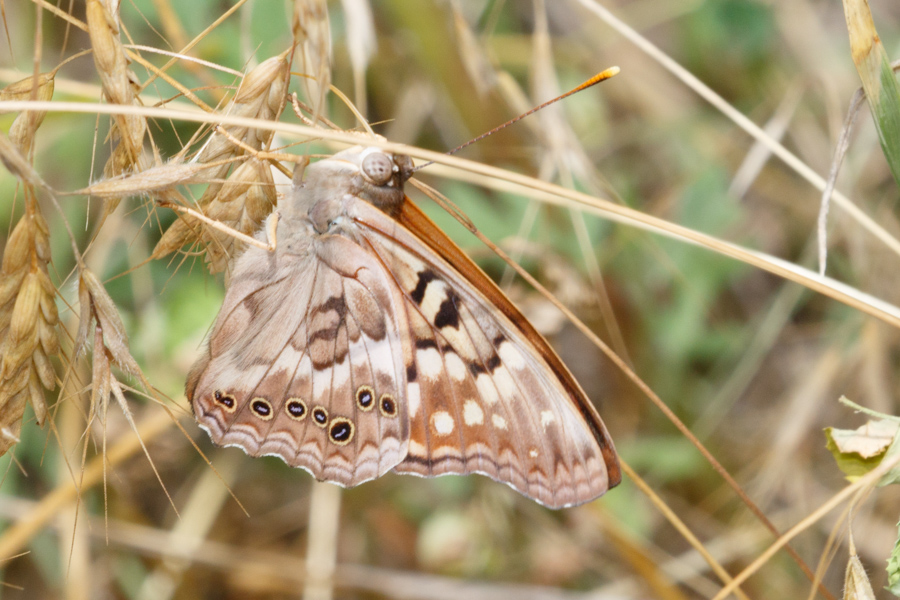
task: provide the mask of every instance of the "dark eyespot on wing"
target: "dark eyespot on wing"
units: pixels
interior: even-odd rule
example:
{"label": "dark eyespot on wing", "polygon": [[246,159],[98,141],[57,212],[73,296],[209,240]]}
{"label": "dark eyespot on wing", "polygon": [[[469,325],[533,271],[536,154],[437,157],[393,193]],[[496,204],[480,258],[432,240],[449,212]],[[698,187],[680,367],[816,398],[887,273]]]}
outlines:
{"label": "dark eyespot on wing", "polygon": [[299,398],[289,398],[285,404],[285,410],[290,418],[297,420],[303,420],[307,415],[307,407],[305,402]]}
{"label": "dark eyespot on wing", "polygon": [[371,386],[364,385],[359,387],[356,394],[356,400],[360,409],[364,411],[369,411],[374,407],[375,401],[375,393]]}
{"label": "dark eyespot on wing", "polygon": [[253,413],[259,418],[267,421],[273,418],[274,412],[273,408],[270,402],[264,398],[260,397],[256,397],[251,400],[250,406]]}
{"label": "dark eyespot on wing", "polygon": [[328,412],[325,408],[320,406],[316,406],[312,411],[312,415],[314,422],[319,426],[324,428],[328,421]]}
{"label": "dark eyespot on wing", "polygon": [[234,412],[236,405],[236,400],[233,395],[225,393],[220,390],[215,390],[213,396],[214,401],[221,406],[228,412]]}
{"label": "dark eyespot on wing", "polygon": [[338,445],[345,445],[351,441],[353,437],[355,429],[354,425],[348,418],[338,417],[332,420],[328,428],[328,434],[331,441]]}
{"label": "dark eyespot on wing", "polygon": [[396,401],[391,394],[383,394],[379,401],[379,407],[382,414],[388,417],[393,417],[397,415],[397,406]]}

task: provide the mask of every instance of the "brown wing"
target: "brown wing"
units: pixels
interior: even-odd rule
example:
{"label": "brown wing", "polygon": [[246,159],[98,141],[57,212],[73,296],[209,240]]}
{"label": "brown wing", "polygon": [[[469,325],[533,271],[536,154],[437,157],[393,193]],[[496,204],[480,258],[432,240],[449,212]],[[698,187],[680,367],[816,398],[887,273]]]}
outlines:
{"label": "brown wing", "polygon": [[406,456],[408,425],[405,407],[403,363],[393,297],[381,266],[346,238],[332,235],[309,244],[309,252],[292,255],[288,238],[273,255],[252,247],[238,260],[232,282],[209,339],[207,354],[192,368],[186,391],[197,418],[216,444],[240,447],[253,456],[276,455],[290,465],[306,469],[317,478],[349,486],[382,475]]}
{"label": "brown wing", "polygon": [[589,502],[620,481],[621,476],[613,444],[595,409],[555,353],[495,285],[429,219],[407,200],[399,217],[402,225],[364,202],[349,203],[347,213],[360,227],[364,238],[395,280],[403,299],[401,315],[410,334],[404,338],[410,437],[408,455],[394,470],[428,476],[450,473],[481,473],[508,484],[545,505],[555,508]]}

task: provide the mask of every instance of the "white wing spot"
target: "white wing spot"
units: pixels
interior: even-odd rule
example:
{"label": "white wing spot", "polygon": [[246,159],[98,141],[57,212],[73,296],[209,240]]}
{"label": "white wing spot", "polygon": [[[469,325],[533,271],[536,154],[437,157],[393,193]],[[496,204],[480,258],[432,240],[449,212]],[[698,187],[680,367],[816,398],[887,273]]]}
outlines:
{"label": "white wing spot", "polygon": [[432,379],[437,378],[443,369],[444,365],[441,355],[437,348],[431,347],[418,350],[416,354],[417,360],[418,372],[423,376]]}
{"label": "white wing spot", "polygon": [[407,396],[409,417],[411,418],[416,416],[421,404],[421,394],[419,384],[416,382],[407,385]]}
{"label": "white wing spot", "polygon": [[522,369],[526,367],[526,364],[522,353],[518,351],[514,344],[508,341],[504,341],[497,349],[497,352],[504,364],[514,369]]}
{"label": "white wing spot", "polygon": [[481,425],[484,421],[484,414],[479,404],[474,400],[470,400],[465,401],[463,415],[464,421],[467,426]]}
{"label": "white wing spot", "polygon": [[499,397],[497,390],[491,377],[485,373],[481,373],[476,379],[476,387],[481,397],[488,406],[498,403]]}
{"label": "white wing spot", "polygon": [[503,366],[501,366],[493,372],[493,379],[497,389],[502,396],[507,397],[511,397],[515,395],[516,391],[516,385],[508,369]]}
{"label": "white wing spot", "polygon": [[453,432],[455,424],[454,420],[447,411],[437,411],[431,415],[431,422],[435,432],[439,435],[448,435]]}
{"label": "white wing spot", "polygon": [[507,422],[505,418],[499,415],[495,414],[492,417],[492,422],[495,427],[502,430],[507,430]]}
{"label": "white wing spot", "polygon": [[451,378],[457,381],[461,381],[465,380],[467,373],[466,366],[457,354],[453,352],[447,352],[444,357],[446,368]]}
{"label": "white wing spot", "polygon": [[539,455],[538,451],[536,449],[532,448],[529,452],[529,456],[532,458],[537,458]]}
{"label": "white wing spot", "polygon": [[441,305],[447,297],[447,284],[438,278],[428,282],[423,299],[420,305],[422,313],[429,323],[433,323]]}
{"label": "white wing spot", "polygon": [[545,410],[540,413],[541,419],[541,425],[546,429],[548,426],[556,421],[556,417],[550,410]]}

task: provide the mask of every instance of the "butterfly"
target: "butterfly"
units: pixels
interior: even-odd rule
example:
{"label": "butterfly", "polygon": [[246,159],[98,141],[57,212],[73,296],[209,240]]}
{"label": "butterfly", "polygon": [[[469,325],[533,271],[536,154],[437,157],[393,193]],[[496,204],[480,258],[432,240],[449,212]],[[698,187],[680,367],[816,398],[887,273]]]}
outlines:
{"label": "butterfly", "polygon": [[[350,487],[392,471],[423,476],[478,473],[504,483],[547,507],[558,508],[589,502],[620,482],[621,474],[614,445],[598,413],[561,360],[499,288],[404,194],[403,186],[412,173],[412,159],[370,147],[352,147],[295,172],[292,190],[279,201],[275,250],[250,247],[236,260],[226,295],[203,354],[190,371],[185,391],[198,422],[217,445],[236,446],[253,456],[273,455],[319,479]],[[256,237],[265,240],[265,226]]]}

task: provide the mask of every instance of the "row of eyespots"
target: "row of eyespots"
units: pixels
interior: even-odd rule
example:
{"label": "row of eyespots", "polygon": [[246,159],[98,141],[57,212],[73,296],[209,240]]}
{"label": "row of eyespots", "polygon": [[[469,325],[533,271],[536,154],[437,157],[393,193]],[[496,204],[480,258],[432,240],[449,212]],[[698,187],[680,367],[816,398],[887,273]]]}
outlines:
{"label": "row of eyespots", "polygon": [[[323,429],[327,428],[329,437],[335,444],[343,446],[347,444],[352,440],[355,430],[353,423],[349,419],[342,417],[335,417],[329,422],[328,410],[321,406],[316,406],[311,411],[313,424]],[[305,401],[299,398],[289,398],[285,404],[285,411],[290,418],[297,421],[303,421],[309,413]],[[251,400],[250,406],[254,413],[260,418],[267,421],[273,419],[274,413],[270,402],[264,398],[256,397]]]}
{"label": "row of eyespots", "polygon": [[[373,409],[375,405],[375,393],[373,388],[367,385],[363,385],[358,388],[356,395],[357,404],[360,410],[367,412]],[[378,402],[379,409],[382,414],[387,417],[395,417],[397,414],[397,403],[391,394],[386,393],[381,396]]]}
{"label": "row of eyespots", "polygon": [[[338,445],[346,445],[352,440],[355,430],[354,424],[349,419],[342,417],[334,417],[329,424],[328,410],[321,406],[315,406],[312,411],[312,421],[319,427],[323,429],[327,427],[329,438]],[[299,398],[289,398],[284,405],[286,414],[292,419],[298,421],[304,420],[309,412],[305,401]],[[271,420],[274,416],[274,411],[271,404],[267,399],[260,397],[254,397],[250,402],[251,409],[256,416],[265,421]],[[374,406],[374,390],[368,386],[362,386],[357,392],[357,402],[361,409],[365,411],[371,410]],[[383,394],[379,402],[379,408],[383,415],[391,418],[397,415],[397,407],[396,402],[390,394]],[[236,407],[236,401],[233,395],[216,390],[213,395],[215,401],[227,411],[233,413]]]}
{"label": "row of eyespots", "polygon": [[[375,393],[372,387],[364,385],[357,390],[356,397],[357,404],[360,410],[367,412],[373,409],[375,405]],[[285,410],[289,417],[295,420],[303,420],[307,414],[307,405],[301,398],[289,398],[285,404]],[[387,417],[397,417],[397,403],[391,394],[384,393],[378,402],[380,412]],[[269,420],[274,414],[271,406],[268,401],[263,398],[254,398],[251,402],[251,407],[257,415],[265,420]],[[234,413],[237,403],[233,395],[216,390],[213,395],[215,402],[228,412]],[[324,426],[327,422],[327,411],[320,406],[313,409],[313,418],[319,426]]]}

